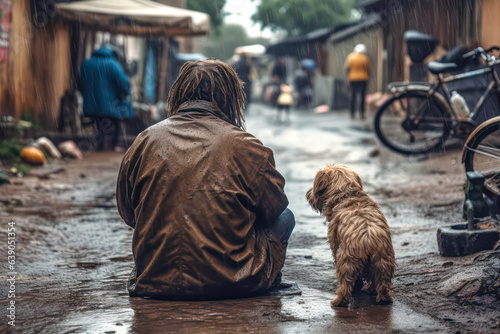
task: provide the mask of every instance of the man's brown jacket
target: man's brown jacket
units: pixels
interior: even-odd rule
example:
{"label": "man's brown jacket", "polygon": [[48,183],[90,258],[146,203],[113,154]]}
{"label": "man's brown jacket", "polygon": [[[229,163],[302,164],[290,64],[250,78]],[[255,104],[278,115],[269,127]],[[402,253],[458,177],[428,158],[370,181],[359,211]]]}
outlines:
{"label": "man's brown jacket", "polygon": [[134,228],[132,245],[135,264],[129,283],[130,296],[144,296],[173,299],[215,299],[248,296],[262,291],[270,287],[283,265],[285,257],[285,247],[268,229],[286,207],[288,202],[283,190],[285,181],[276,169],[272,151],[253,136],[233,125],[216,106],[204,100],[184,103],[177,114],[147,129],[139,135],[124,157],[119,174],[117,188],[117,201],[120,214],[127,224]]}

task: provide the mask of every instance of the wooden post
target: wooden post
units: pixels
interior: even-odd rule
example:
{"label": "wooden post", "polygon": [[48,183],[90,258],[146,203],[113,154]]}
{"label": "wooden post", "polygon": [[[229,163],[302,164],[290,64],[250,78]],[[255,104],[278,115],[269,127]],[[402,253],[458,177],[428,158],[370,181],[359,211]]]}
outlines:
{"label": "wooden post", "polygon": [[158,78],[158,87],[157,100],[160,101],[164,101],[166,98],[166,82],[167,74],[168,58],[169,40],[166,38],[162,38],[162,54],[160,62],[160,72]]}
{"label": "wooden post", "polygon": [[90,34],[90,54],[89,58],[92,55],[95,50],[96,35],[96,31],[92,30]]}

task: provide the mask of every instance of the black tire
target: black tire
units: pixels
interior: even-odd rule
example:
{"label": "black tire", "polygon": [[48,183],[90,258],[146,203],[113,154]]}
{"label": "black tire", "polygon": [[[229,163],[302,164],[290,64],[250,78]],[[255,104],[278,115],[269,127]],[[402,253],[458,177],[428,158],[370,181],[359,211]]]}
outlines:
{"label": "black tire", "polygon": [[[487,181],[492,177],[499,178],[494,173],[497,169],[500,170],[500,143],[500,116],[491,119],[479,125],[469,137],[464,146],[464,151],[463,160],[466,172],[473,171],[477,171],[486,174]],[[498,195],[499,191],[498,187],[494,188],[491,182],[486,182],[483,192],[489,196],[493,196]],[[494,149],[485,151],[492,156],[498,155],[497,158],[490,156],[485,156],[484,161],[481,161],[481,151],[483,150],[480,145],[491,147]],[[489,175],[488,171],[489,163],[491,160],[491,168],[489,170],[493,172],[493,175]],[[494,163],[498,160],[498,164]]]}
{"label": "black tire", "polygon": [[[448,137],[452,123],[452,119],[447,109],[433,96],[429,96],[427,92],[419,91],[411,91],[391,98],[382,105],[377,112],[374,119],[374,128],[377,136],[384,146],[398,153],[405,155],[419,155],[439,151]],[[387,121],[383,118],[390,113],[400,115],[394,115],[400,119],[393,121],[396,125],[392,128],[399,128],[400,133],[414,139],[414,133],[426,131],[426,127],[429,132],[438,132],[437,136],[431,143],[427,144],[418,140],[413,145],[399,145],[392,141],[386,129]],[[420,112],[427,116],[423,116],[422,126],[418,125],[413,129],[405,131],[404,126],[411,128],[410,122],[408,120],[408,110],[402,110],[403,101],[409,101],[418,101],[419,108],[414,108],[422,111]],[[396,104],[399,104],[399,109]]]}

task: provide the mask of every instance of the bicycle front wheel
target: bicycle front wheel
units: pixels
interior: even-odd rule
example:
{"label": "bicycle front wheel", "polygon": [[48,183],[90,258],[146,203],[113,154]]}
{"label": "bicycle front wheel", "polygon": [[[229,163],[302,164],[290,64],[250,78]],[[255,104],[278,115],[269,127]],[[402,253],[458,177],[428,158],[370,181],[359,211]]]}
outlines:
{"label": "bicycle front wheel", "polygon": [[442,105],[435,101],[435,97],[429,95],[424,92],[408,92],[392,98],[387,101],[381,106],[376,115],[374,121],[374,126],[376,134],[382,143],[388,148],[401,154],[408,155],[426,154],[441,149],[448,136],[452,122],[451,117],[446,109]]}
{"label": "bicycle front wheel", "polygon": [[463,160],[466,172],[473,171],[479,172],[485,176],[486,180],[484,190],[486,194],[491,196],[500,194],[500,117],[495,117],[483,123],[474,130],[465,143],[464,149]]}

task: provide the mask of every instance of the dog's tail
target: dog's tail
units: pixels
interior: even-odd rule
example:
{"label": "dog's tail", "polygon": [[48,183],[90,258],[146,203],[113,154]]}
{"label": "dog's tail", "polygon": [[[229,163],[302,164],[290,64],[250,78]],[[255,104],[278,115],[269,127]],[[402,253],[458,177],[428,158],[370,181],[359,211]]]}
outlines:
{"label": "dog's tail", "polygon": [[377,302],[384,301],[388,302],[392,300],[392,296],[394,287],[392,283],[392,278],[394,277],[395,265],[395,256],[391,239],[389,234],[373,240],[372,243],[376,243],[372,246],[374,247],[373,252],[370,257],[370,273],[372,277],[371,281],[374,285],[373,287],[377,294]]}
{"label": "dog's tail", "polygon": [[395,269],[395,256],[390,233],[373,233],[378,229],[368,229],[364,235],[360,239],[360,245],[365,250],[364,254],[368,255],[368,259],[365,259],[367,265],[371,267],[373,271],[377,271],[379,275],[383,275],[385,280],[390,280],[393,278]]}
{"label": "dog's tail", "polygon": [[391,256],[390,252],[383,252],[372,255],[370,260],[370,264],[373,272],[378,271],[385,280],[391,280],[394,276],[395,266],[395,262],[393,254]]}

